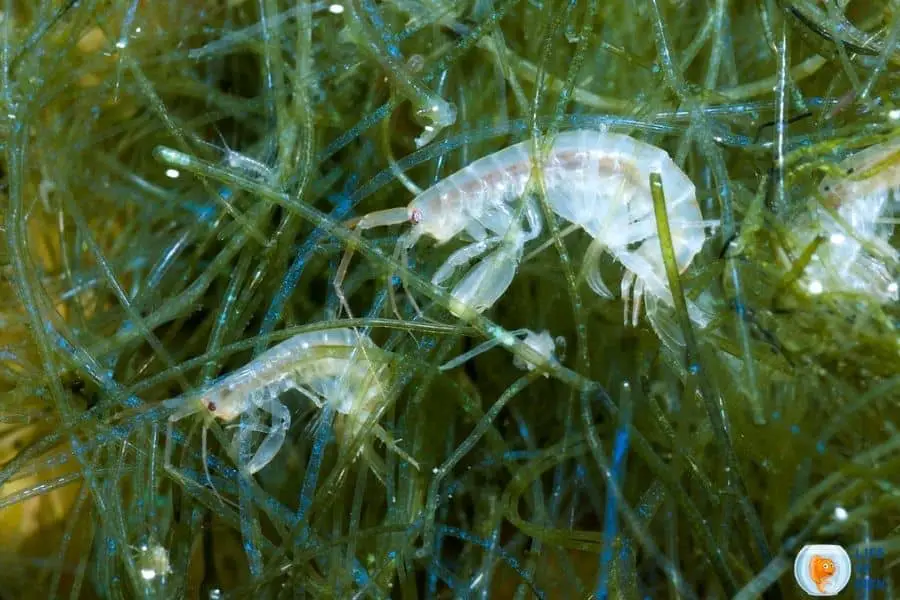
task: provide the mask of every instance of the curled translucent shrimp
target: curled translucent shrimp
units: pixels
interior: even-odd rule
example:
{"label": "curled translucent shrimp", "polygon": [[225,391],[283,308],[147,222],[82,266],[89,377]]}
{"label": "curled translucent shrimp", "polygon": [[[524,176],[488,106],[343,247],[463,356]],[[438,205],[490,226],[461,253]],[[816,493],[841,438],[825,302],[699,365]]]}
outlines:
{"label": "curled translucent shrimp", "polygon": [[[378,418],[387,405],[387,377],[391,358],[366,336],[351,329],[332,329],[299,334],[271,348],[246,365],[222,378],[190,401],[180,398],[168,401],[179,409],[170,416],[170,425],[187,416],[205,410],[213,417],[228,424],[243,416],[239,427],[241,432],[260,432],[265,436],[244,468],[251,475],[270,463],[284,443],[291,421],[290,411],[278,398],[287,390],[296,390],[308,398],[319,408],[329,404],[342,420],[345,432],[344,440],[349,441],[370,421]],[[395,445],[388,433],[376,423],[374,432],[385,444],[414,465],[415,461]],[[261,412],[270,415],[271,424],[265,424],[260,417]]]}
{"label": "curled translucent shrimp", "polygon": [[417,121],[424,126],[424,133],[415,140],[417,147],[422,147],[434,139],[441,130],[454,124],[457,116],[456,107],[428,88],[399,56],[397,50],[386,45],[383,32],[378,30],[378,15],[374,3],[365,9],[361,0],[349,0],[345,4],[348,23],[360,37],[364,47],[383,67],[387,77],[400,92],[411,101],[415,109],[414,116]]}
{"label": "curled translucent shrimp", "polygon": [[885,216],[889,209],[898,203],[891,197],[900,190],[900,140],[891,140],[853,154],[838,165],[841,175],[825,177],[818,188],[824,205],[810,218],[805,218],[795,227],[798,250],[807,247],[818,237],[823,239],[805,270],[804,285],[813,295],[825,292],[851,292],[864,294],[880,302],[896,301],[898,297],[898,283],[890,271],[898,264],[898,252],[889,242],[893,229],[893,222]]}
{"label": "curled translucent shrimp", "polygon": [[[585,257],[584,270],[588,284],[600,296],[611,298],[612,294],[601,279],[599,258],[604,251],[612,255],[626,268],[621,287],[626,323],[637,321],[643,295],[648,294],[670,306],[673,302],[667,279],[659,241],[649,181],[650,173],[660,173],[666,193],[666,203],[676,260],[680,273],[686,270],[707,239],[706,228],[716,222],[703,220],[696,197],[695,186],[664,150],[622,134],[580,129],[558,135],[543,166],[547,201],[555,214],[586,231],[594,239]],[[689,310],[694,321],[703,328],[708,322],[708,317],[697,306],[690,304]],[[634,308],[629,316],[629,304]]]}

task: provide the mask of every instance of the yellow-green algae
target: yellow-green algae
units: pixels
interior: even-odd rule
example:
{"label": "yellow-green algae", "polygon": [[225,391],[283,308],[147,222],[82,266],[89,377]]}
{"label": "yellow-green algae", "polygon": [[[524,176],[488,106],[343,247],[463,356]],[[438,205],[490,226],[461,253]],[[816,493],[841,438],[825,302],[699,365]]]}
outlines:
{"label": "yellow-green algae", "polygon": [[[4,598],[388,598],[629,598],[800,597],[791,573],[794,553],[805,543],[839,543],[853,550],[876,550],[871,575],[882,587],[863,597],[893,597],[900,555],[896,482],[900,473],[900,352],[897,305],[842,291],[811,294],[799,281],[823,240],[797,248],[794,229],[818,202],[817,185],[849,153],[897,135],[900,13],[895,1],[439,0],[4,1],[0,6],[2,101],[0,355],[0,594]],[[637,328],[623,326],[621,301],[597,298],[580,276],[589,238],[549,222],[550,247],[524,262],[506,295],[484,315],[449,316],[449,295],[428,279],[453,248],[418,245],[407,269],[391,255],[400,227],[357,236],[345,224],[354,215],[409,203],[413,192],[506,145],[573,127],[609,127],[665,148],[696,184],[704,216],[720,223],[687,273],[666,269],[677,304],[661,316],[685,346],[663,344],[644,318]],[[242,473],[223,426],[197,418],[181,421],[168,438],[166,399],[194,391],[297,332],[350,325],[363,328],[397,358],[392,407],[380,422],[421,464],[419,471],[376,445],[387,467],[383,484],[351,450],[333,444],[330,429],[300,396],[286,394],[295,423],[276,461],[252,478]],[[527,346],[502,336],[523,326],[566,338],[565,354],[527,375],[514,368],[513,356],[536,359]],[[357,252],[344,285],[355,319],[342,314],[331,282],[348,243]],[[709,329],[692,328],[682,301],[704,297],[716,313]],[[507,342],[450,372],[437,368],[467,349],[498,336]],[[618,282],[622,267],[606,258],[603,279]],[[655,188],[658,216],[665,215],[662,186]],[[400,279],[426,315],[413,311]],[[200,425],[210,427],[204,455]],[[665,256],[667,223],[659,220]]]}

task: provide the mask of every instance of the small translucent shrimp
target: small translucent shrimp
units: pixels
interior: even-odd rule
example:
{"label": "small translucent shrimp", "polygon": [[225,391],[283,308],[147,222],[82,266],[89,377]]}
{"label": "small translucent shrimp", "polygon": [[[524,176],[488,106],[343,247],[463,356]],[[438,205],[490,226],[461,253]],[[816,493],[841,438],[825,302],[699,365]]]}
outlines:
{"label": "small translucent shrimp", "polygon": [[818,237],[825,239],[806,268],[804,282],[808,291],[813,294],[844,291],[865,294],[882,303],[898,300],[898,283],[889,270],[898,264],[898,252],[889,242],[894,224],[885,215],[892,204],[891,199],[900,189],[900,140],[891,140],[853,154],[838,165],[842,175],[825,177],[818,188],[826,210],[817,210],[811,218],[804,218],[796,227],[798,249],[805,248]]}
{"label": "small translucent shrimp", "polygon": [[[205,410],[216,419],[230,423],[242,416],[241,431],[265,433],[264,438],[244,468],[251,475],[270,463],[282,446],[291,423],[291,416],[287,407],[279,401],[279,396],[289,390],[297,390],[321,409],[327,402],[338,414],[346,426],[347,442],[372,418],[377,418],[386,407],[386,376],[391,358],[366,336],[351,329],[332,329],[299,334],[271,348],[246,365],[217,381],[191,402],[178,398],[167,402],[180,408],[170,418],[170,424],[186,416]],[[376,424],[374,432],[384,443],[414,465],[415,461],[396,446],[388,433]],[[271,415],[271,424],[264,424],[260,418],[259,411]]]}
{"label": "small translucent shrimp", "polygon": [[428,88],[411,68],[400,57],[396,48],[385,43],[384,31],[379,31],[377,9],[373,7],[367,11],[358,0],[349,0],[344,3],[349,26],[360,36],[364,48],[382,65],[387,77],[400,93],[411,101],[415,109],[414,118],[425,127],[424,133],[415,140],[417,147],[422,147],[434,139],[441,130],[454,124],[457,116],[456,107]]}
{"label": "small translucent shrimp", "polygon": [[868,206],[860,201],[861,198],[878,198],[877,202],[869,201],[875,204],[876,208],[868,208],[870,214],[879,212],[879,208],[887,201],[890,191],[900,187],[900,139],[894,139],[872,146],[853,154],[839,163],[838,168],[841,173],[839,177],[831,176],[823,178],[818,191],[830,206],[839,207],[850,201],[859,210],[866,210]]}
{"label": "small translucent shrimp", "polygon": [[[536,351],[545,358],[555,357],[558,347],[565,348],[565,338],[561,337],[553,338],[547,329],[539,333],[524,329],[526,336],[523,341],[527,345]],[[517,368],[523,370],[532,371],[537,367],[532,363],[524,360],[517,356],[513,358],[513,365]],[[549,377],[549,373],[544,373],[544,377]]]}

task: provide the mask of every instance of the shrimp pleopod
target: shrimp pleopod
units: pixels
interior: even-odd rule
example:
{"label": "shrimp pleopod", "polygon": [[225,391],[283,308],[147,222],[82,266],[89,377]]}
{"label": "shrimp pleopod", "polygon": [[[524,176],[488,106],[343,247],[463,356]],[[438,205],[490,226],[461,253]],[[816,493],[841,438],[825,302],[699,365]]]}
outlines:
{"label": "shrimp pleopod", "polygon": [[[308,398],[319,408],[329,405],[336,413],[344,434],[339,441],[348,443],[367,424],[378,418],[387,407],[391,355],[382,350],[365,335],[348,328],[301,333],[269,349],[244,366],[221,378],[206,389],[189,398],[177,398],[168,402],[179,409],[170,417],[170,423],[204,410],[213,417],[225,423],[232,423],[241,417],[235,443],[241,434],[262,433],[264,437],[243,469],[252,475],[270,463],[284,443],[292,421],[290,411],[278,398],[289,390],[296,390]],[[389,434],[376,424],[373,430],[376,436],[405,458],[416,464],[394,444]],[[268,424],[262,420],[260,412],[270,415]]]}
{"label": "shrimp pleopod", "polygon": [[801,220],[795,228],[797,248],[801,251],[819,237],[823,240],[805,270],[803,282],[809,293],[844,292],[860,294],[882,303],[898,301],[898,282],[892,273],[898,266],[898,252],[889,242],[894,226],[889,214],[898,204],[895,196],[900,190],[900,141],[892,140],[853,154],[838,165],[839,175],[824,178],[819,187],[819,196],[823,203],[812,215]]}

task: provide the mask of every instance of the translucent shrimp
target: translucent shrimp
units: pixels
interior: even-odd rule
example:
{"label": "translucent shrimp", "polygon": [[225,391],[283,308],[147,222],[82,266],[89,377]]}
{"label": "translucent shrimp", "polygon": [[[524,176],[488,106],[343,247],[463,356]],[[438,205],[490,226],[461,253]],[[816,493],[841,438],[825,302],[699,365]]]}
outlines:
{"label": "translucent shrimp", "polygon": [[[676,261],[680,272],[684,272],[702,248],[707,236],[705,229],[716,222],[703,220],[696,197],[695,186],[663,150],[625,135],[598,131],[582,130],[559,134],[543,167],[548,203],[555,214],[586,231],[594,240],[585,257],[585,271],[588,284],[599,296],[614,297],[600,277],[599,258],[604,251],[613,255],[626,269],[621,288],[626,324],[637,322],[643,294],[647,293],[671,306],[673,302],[667,279],[658,236],[649,181],[650,173],[660,173],[666,193],[667,207]],[[708,316],[692,303],[689,307],[693,321],[703,328],[708,322]],[[629,304],[634,306],[629,315]]]}
{"label": "translucent shrimp", "polygon": [[898,283],[890,271],[898,265],[898,252],[889,242],[895,224],[886,215],[890,208],[897,205],[897,201],[892,199],[900,188],[900,140],[891,140],[853,154],[838,165],[842,176],[824,178],[819,187],[819,192],[824,204],[811,218],[805,218],[796,226],[798,250],[807,247],[817,236],[824,239],[805,271],[803,282],[808,291],[813,294],[827,292],[847,292],[864,294],[882,303],[898,300]]}
{"label": "translucent shrimp", "polygon": [[[387,378],[391,358],[367,337],[351,329],[334,329],[299,334],[271,348],[246,365],[224,377],[189,401],[178,397],[167,402],[179,408],[170,418],[170,425],[187,416],[205,410],[214,418],[229,424],[243,415],[240,431],[264,433],[264,437],[244,469],[252,475],[270,463],[284,443],[291,421],[290,411],[278,398],[287,390],[297,390],[320,408],[328,403],[340,417],[345,431],[344,441],[349,441],[371,420],[376,420],[387,407]],[[415,466],[415,461],[399,448],[384,429],[376,424],[373,431],[385,444]],[[270,414],[271,424],[265,424],[260,417],[259,412]]]}
{"label": "translucent shrimp", "polygon": [[[656,229],[649,179],[651,172],[661,172],[668,199],[668,210],[678,266],[682,271],[687,268],[706,240],[703,222],[693,184],[663,150],[624,135],[592,130],[576,130],[559,134],[542,165],[548,202],[555,215],[585,230],[595,239],[587,259],[587,279],[593,290],[604,297],[613,297],[599,276],[599,255],[605,249],[626,266],[626,323],[628,319],[628,303],[633,291],[636,318],[642,294],[648,292],[672,305]],[[458,302],[450,310],[458,316],[467,305],[480,313],[498,300],[513,280],[525,245],[539,236],[544,227],[535,198],[523,198],[523,210],[528,226],[523,228],[515,202],[523,196],[531,174],[533,141],[526,140],[480,159],[421,193],[406,207],[378,211],[361,217],[355,225],[360,230],[408,222],[413,227],[398,240],[397,253],[404,256],[425,235],[442,244],[463,234],[475,241],[452,254],[431,280],[441,285],[456,269],[480,257],[485,256],[450,292]],[[340,286],[349,258],[347,254],[334,284],[343,301]],[[691,315],[705,325],[706,317],[694,306]]]}

